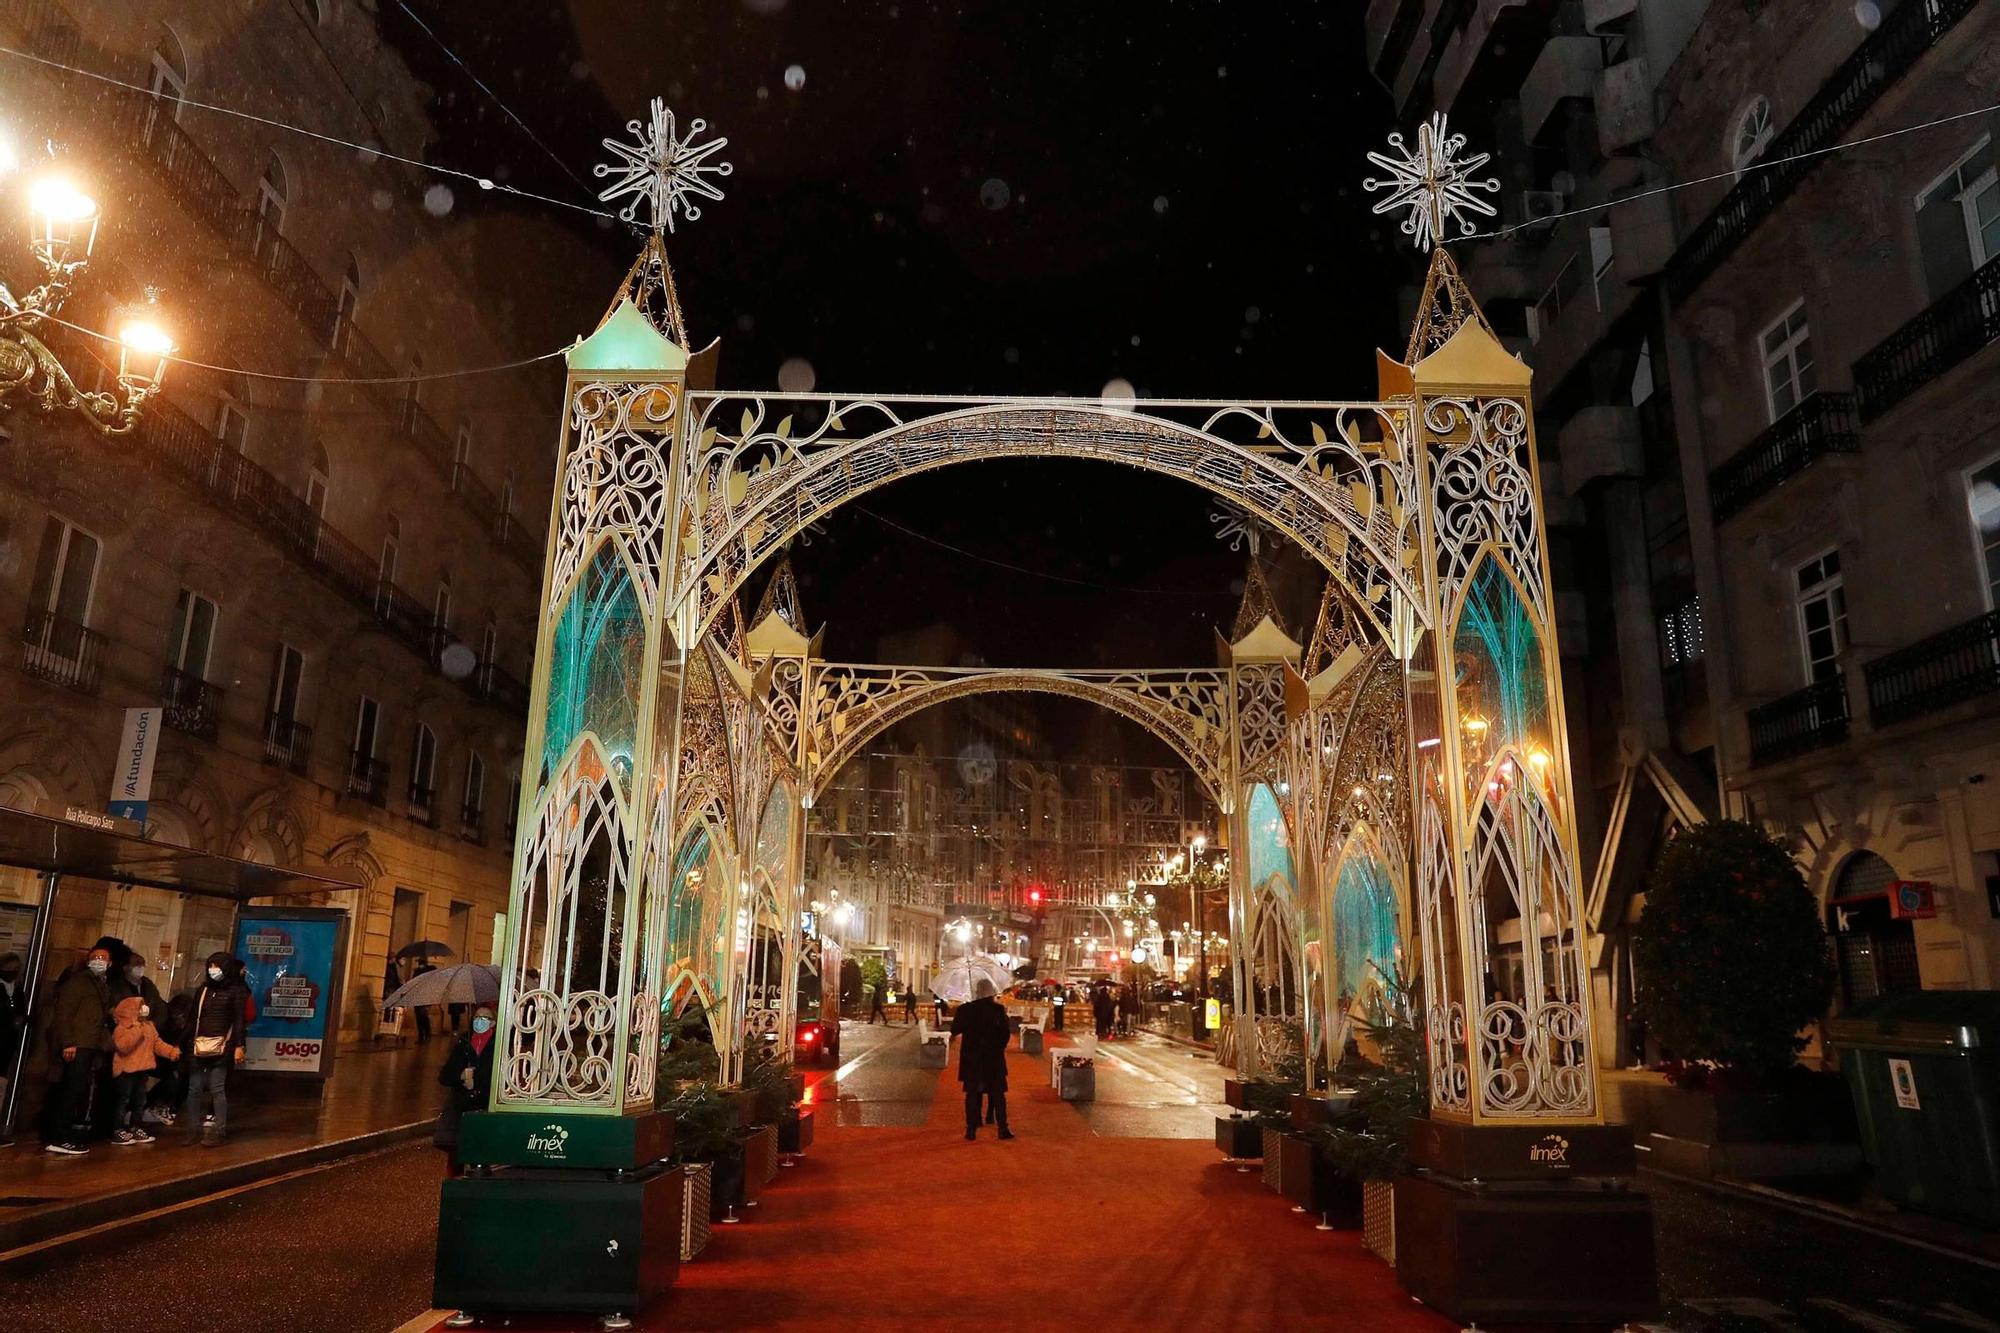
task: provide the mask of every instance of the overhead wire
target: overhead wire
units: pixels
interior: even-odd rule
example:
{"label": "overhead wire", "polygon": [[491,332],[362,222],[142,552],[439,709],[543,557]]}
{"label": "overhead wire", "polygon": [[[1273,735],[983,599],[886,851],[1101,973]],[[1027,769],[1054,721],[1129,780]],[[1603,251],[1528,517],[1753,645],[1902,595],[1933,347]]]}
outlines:
{"label": "overhead wire", "polygon": [[[473,183],[483,190],[493,191],[616,221],[617,213],[524,189],[468,171],[398,154],[382,145],[359,142],[232,107],[183,96],[177,99],[178,105],[242,119],[326,143],[334,144],[421,170]],[[142,85],[73,64],[7,46],[0,46],[0,54],[77,74],[96,81],[152,96],[153,90]]]}
{"label": "overhead wire", "polygon": [[1600,213],[1610,208],[1727,179],[1735,180],[1754,173],[1857,148],[2000,111],[2000,102],[1940,117],[1914,125],[1903,126],[1868,136],[1780,157],[1748,163],[1740,168],[1664,184],[1634,193],[1497,228],[1475,232],[1451,239],[1446,245],[1501,238],[1529,228],[1543,226],[1571,217]]}
{"label": "overhead wire", "polygon": [[468,65],[405,0],[397,0],[398,7],[527,137],[531,142],[547,156],[587,194],[591,193],[590,187],[567,163],[546,144],[524,120],[488,85]]}

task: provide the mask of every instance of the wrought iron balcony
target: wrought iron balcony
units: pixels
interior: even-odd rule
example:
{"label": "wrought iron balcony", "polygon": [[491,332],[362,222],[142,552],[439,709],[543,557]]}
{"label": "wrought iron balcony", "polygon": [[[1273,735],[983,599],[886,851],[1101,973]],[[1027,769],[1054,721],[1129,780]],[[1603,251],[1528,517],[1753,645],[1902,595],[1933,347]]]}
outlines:
{"label": "wrought iron balcony", "polygon": [[527,708],[528,690],[524,683],[490,660],[479,663],[472,678],[478,697],[492,702],[510,712],[522,712]]}
{"label": "wrought iron balcony", "polygon": [[478,845],[483,845],[485,840],[483,825],[483,809],[474,805],[468,805],[462,808],[459,835],[463,840]]}
{"label": "wrought iron balcony", "polygon": [[32,677],[83,693],[96,693],[109,641],[105,636],[78,623],[47,611],[29,611],[24,627],[22,670]]}
{"label": "wrought iron balcony", "polygon": [[1860,444],[1852,396],[1825,392],[1810,396],[1710,474],[1710,498],[1715,518],[1719,523],[1828,454],[1858,452]]}
{"label": "wrought iron balcony", "polygon": [[1850,718],[1844,676],[1837,674],[1803,689],[1750,710],[1747,715],[1753,764],[1759,766],[1842,742],[1848,737]]}
{"label": "wrought iron balcony", "polygon": [[1712,213],[1691,233],[1668,264],[1667,287],[1675,301],[1686,297],[1766,218],[1819,163],[1819,156],[1799,157],[1832,146],[1857,123],[1878,98],[1975,7],[1979,0],[1906,0],[1885,15],[1878,27],[1832,74],[1783,132],[1772,140],[1761,157],[1773,165],[1748,169]]}
{"label": "wrought iron balcony", "polygon": [[358,796],[379,807],[385,806],[388,792],[388,769],[385,761],[374,758],[362,751],[351,751],[347,785],[347,793]]}
{"label": "wrought iron balcony", "polygon": [[212,741],[216,734],[224,692],[222,688],[195,675],[170,665],[165,668],[161,687],[164,721],[168,727]]}
{"label": "wrought iron balcony", "polygon": [[1880,726],[1922,716],[1979,696],[2000,692],[2000,613],[1988,613],[1876,659],[1865,666],[1871,720]]}
{"label": "wrought iron balcony", "polygon": [[275,764],[298,776],[307,776],[313,729],[293,718],[280,715],[274,710],[268,710],[266,717],[264,736],[264,760]]}
{"label": "wrought iron balcony", "polygon": [[439,823],[434,797],[434,788],[413,779],[408,789],[409,814],[412,819],[434,829]]}
{"label": "wrought iron balcony", "polygon": [[1995,342],[2000,342],[2000,256],[1980,268],[1936,303],[1894,332],[1855,362],[1854,370],[1856,393],[1864,420],[1880,415],[1926,384]]}

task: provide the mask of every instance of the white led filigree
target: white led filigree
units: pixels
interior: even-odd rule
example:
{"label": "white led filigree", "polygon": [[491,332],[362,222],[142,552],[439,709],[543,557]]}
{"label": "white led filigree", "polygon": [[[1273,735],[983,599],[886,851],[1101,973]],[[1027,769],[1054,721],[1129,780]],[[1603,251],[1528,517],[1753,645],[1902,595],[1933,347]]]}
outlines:
{"label": "white led filigree", "polygon": [[1489,162],[1490,154],[1463,155],[1467,137],[1449,132],[1442,111],[1418,127],[1416,148],[1412,152],[1400,131],[1389,136],[1389,147],[1397,156],[1370,151],[1366,157],[1391,175],[1385,178],[1369,177],[1363,181],[1364,190],[1390,192],[1372,210],[1376,215],[1408,210],[1400,228],[1425,252],[1447,238],[1446,231],[1455,219],[1463,236],[1472,235],[1476,229],[1470,214],[1494,217],[1497,209],[1479,195],[1499,192],[1501,182],[1491,177],[1474,179],[1472,173]]}
{"label": "white led filigree", "polygon": [[708,128],[703,119],[690,120],[683,135],[677,131],[675,117],[658,97],[651,101],[650,123],[634,120],[627,122],[627,131],[637,139],[631,144],[606,137],[602,142],[619,160],[595,165],[595,176],[617,178],[597,196],[607,203],[629,194],[632,198],[619,213],[625,221],[632,222],[642,204],[648,208],[652,228],[673,231],[677,214],[691,221],[701,216],[696,199],[721,200],[723,192],[706,177],[728,176],[734,168],[728,163],[708,160],[729,142],[721,137],[699,144],[694,141]]}

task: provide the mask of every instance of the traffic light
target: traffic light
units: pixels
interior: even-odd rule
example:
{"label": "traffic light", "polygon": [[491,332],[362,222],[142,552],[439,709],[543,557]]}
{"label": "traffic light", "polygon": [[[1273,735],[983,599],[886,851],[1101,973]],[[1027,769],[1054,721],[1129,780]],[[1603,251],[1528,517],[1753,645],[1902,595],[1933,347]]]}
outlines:
{"label": "traffic light", "polygon": [[1043,903],[1043,890],[1038,886],[1030,888],[1028,896],[1031,905],[1038,907]]}

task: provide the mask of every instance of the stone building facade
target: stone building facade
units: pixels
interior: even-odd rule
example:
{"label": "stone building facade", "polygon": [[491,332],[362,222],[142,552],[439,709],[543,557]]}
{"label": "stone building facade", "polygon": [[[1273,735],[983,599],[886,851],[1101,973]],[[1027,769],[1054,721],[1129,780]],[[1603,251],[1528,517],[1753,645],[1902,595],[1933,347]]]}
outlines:
{"label": "stone building facade", "polygon": [[[1970,0],[1726,5],[1700,0],[1373,0],[1367,19],[1371,56],[1405,123],[1439,109],[1496,156],[1506,237],[1467,244],[1464,268],[1501,333],[1534,367],[1538,427],[1551,494],[1556,574],[1573,611],[1562,627],[1585,830],[1596,827],[1600,1002],[1614,1017],[1629,1007],[1628,934],[1642,910],[1643,875],[1662,837],[1678,824],[1723,813],[1756,819],[1791,842],[1824,909],[1841,966],[1840,1006],[1889,988],[2000,986],[2000,807],[1984,784],[2000,754],[2000,632],[1993,621],[1999,439],[1991,410],[2000,336],[2000,192],[1994,185],[1991,106],[2000,87],[2000,12]],[[1936,916],[1901,916],[1889,888],[1924,881],[1934,888]],[[1950,122],[1829,155],[1815,151],[1948,117]]]}
{"label": "stone building facade", "polygon": [[[384,44],[368,4],[180,4],[159,0],[13,0],[0,6],[0,40],[54,63],[9,59],[0,70],[24,171],[47,165],[23,145],[54,142],[60,168],[100,202],[96,255],[66,315],[94,329],[150,284],[185,358],[224,370],[177,364],[134,435],[104,439],[70,417],[14,408],[0,446],[0,616],[24,627],[16,657],[0,668],[0,803],[104,810],[126,708],[164,708],[145,836],[194,849],[344,875],[362,886],[312,901],[351,913],[341,1036],[372,1038],[390,956],[416,939],[440,940],[465,961],[492,959],[504,917],[561,372],[548,366],[471,378],[421,376],[520,360],[556,345],[500,311],[472,278],[492,218],[458,206],[464,189],[374,150],[422,160],[430,94]],[[202,954],[228,937],[233,903],[72,879],[59,894],[50,957],[58,967],[99,933],[116,934],[146,954],[164,990],[193,980]],[[17,208],[0,211],[0,255],[29,266]],[[103,378],[88,337],[56,344],[80,379]],[[0,879],[0,899],[34,902],[39,881],[17,870]],[[209,101],[328,136],[322,140],[195,105]],[[560,312],[573,331],[597,312]],[[594,268],[577,290],[608,290]],[[61,68],[112,75],[140,92]]]}

